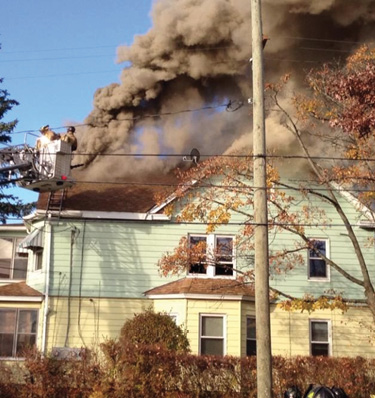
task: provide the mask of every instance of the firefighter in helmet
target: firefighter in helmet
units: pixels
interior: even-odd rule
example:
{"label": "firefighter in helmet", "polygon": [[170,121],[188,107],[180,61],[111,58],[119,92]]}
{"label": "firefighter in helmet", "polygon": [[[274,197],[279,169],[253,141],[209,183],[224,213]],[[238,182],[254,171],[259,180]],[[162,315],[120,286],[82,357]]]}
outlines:
{"label": "firefighter in helmet", "polygon": [[45,125],[40,128],[40,132],[43,133],[41,137],[37,139],[36,145],[36,149],[38,150],[44,147],[50,143],[52,141],[60,139],[60,135],[55,133],[55,132],[50,129],[49,125]]}
{"label": "firefighter in helmet", "polygon": [[61,136],[61,140],[66,142],[70,144],[71,146],[72,151],[75,151],[77,148],[77,139],[75,136],[75,127],[71,126],[67,129],[67,132]]}

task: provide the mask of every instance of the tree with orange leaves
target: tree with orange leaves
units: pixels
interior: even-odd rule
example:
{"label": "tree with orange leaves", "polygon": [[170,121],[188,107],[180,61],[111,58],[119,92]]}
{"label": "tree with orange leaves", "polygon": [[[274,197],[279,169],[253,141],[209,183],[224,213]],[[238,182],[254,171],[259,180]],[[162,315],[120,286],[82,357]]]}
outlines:
{"label": "tree with orange leaves", "polygon": [[[373,262],[365,256],[369,248],[365,246],[343,204],[343,199],[351,201],[371,223],[373,214],[369,207],[373,191],[361,189],[373,181],[374,145],[375,112],[371,106],[375,92],[371,87],[375,87],[375,52],[362,48],[342,65],[326,65],[309,73],[307,79],[309,89],[307,94],[295,96],[293,100],[298,112],[296,116],[289,114],[279,97],[290,76],[283,77],[279,83],[266,85],[267,91],[286,128],[293,133],[314,178],[306,183],[292,184],[281,179],[275,167],[269,163],[267,185],[268,194],[269,234],[275,236],[286,232],[296,237],[289,247],[270,249],[270,274],[287,272],[305,263],[306,250],[312,251],[350,284],[355,284],[364,291],[363,299],[345,297],[345,292],[322,293],[318,298],[310,295],[295,297],[271,287],[275,296],[285,298],[281,306],[288,310],[294,309],[311,311],[320,308],[340,308],[345,310],[347,302],[359,302],[367,304],[375,320],[375,292],[369,269]],[[198,221],[207,224],[207,233],[214,231],[218,226],[232,222],[240,215],[242,227],[236,238],[236,256],[243,258],[243,268],[237,264],[236,275],[245,283],[253,283],[254,277],[251,261],[254,251],[252,236],[254,231],[253,202],[254,187],[252,183],[252,155],[232,156],[212,158],[185,172],[180,172],[181,185],[177,191],[172,213],[177,212],[177,220],[185,222]],[[357,271],[353,273],[318,249],[310,237],[311,228],[329,228],[330,220],[318,201],[330,207],[338,219],[355,255]],[[166,253],[158,263],[163,274],[175,274],[188,271],[196,250],[184,237],[173,253]],[[326,157],[314,155],[311,137],[331,148],[331,156]],[[220,253],[210,253],[208,261],[205,256],[203,264],[216,263]],[[207,248],[200,247],[201,255],[207,254]],[[374,242],[368,241],[370,247]]]}
{"label": "tree with orange leaves", "polygon": [[[253,186],[253,159],[251,155],[243,155],[237,155],[211,158],[186,171],[179,171],[180,184],[175,193],[176,197],[167,210],[171,216],[177,215],[176,222],[197,222],[206,225],[206,234],[216,232],[220,227],[233,223],[239,226],[234,243],[235,247],[236,266],[235,271],[237,280],[246,284],[253,284],[255,275],[253,267],[254,249],[253,235],[255,226],[253,214],[254,191],[258,188]],[[268,193],[268,224],[270,234],[275,235],[282,232],[299,237],[287,247],[274,245],[270,251],[270,273],[274,276],[286,273],[304,264],[306,251],[316,249],[304,226],[316,224],[323,228],[329,221],[319,205],[298,206],[307,192],[294,187],[296,195],[287,193],[288,188],[282,181],[275,167],[268,163],[267,189]],[[187,272],[194,273],[191,265],[226,267],[220,260],[233,251],[222,247],[208,248],[205,241],[193,245],[186,237],[182,237],[179,245],[173,252],[165,253],[159,262],[161,275],[179,275]],[[309,311],[320,308],[327,308],[327,305],[344,310],[346,306],[341,296],[336,293],[314,297],[310,295],[300,298],[296,298],[285,292],[272,288],[270,294],[272,298],[284,297],[284,309],[296,308]],[[332,261],[321,254],[326,262]]]}
{"label": "tree with orange leaves", "polygon": [[[372,210],[374,206],[375,178],[375,70],[375,51],[365,46],[360,48],[346,60],[345,64],[327,64],[318,69],[311,70],[307,76],[308,93],[296,95],[293,100],[297,110],[297,117],[292,117],[280,100],[281,92],[289,77],[287,77],[278,83],[266,86],[277,109],[283,116],[283,124],[295,137],[303,154],[311,169],[316,182],[325,189],[323,193],[305,186],[308,195],[321,196],[329,203],[341,220],[356,258],[356,263],[361,277],[354,276],[338,264],[329,264],[349,281],[362,288],[364,293],[364,300],[375,318],[375,294],[374,283],[371,277],[372,259],[368,260],[364,253],[365,248],[359,240],[356,230],[340,203],[340,194],[356,205],[357,209],[364,215],[369,226],[375,225],[375,214]],[[327,150],[328,156],[314,154],[314,146],[310,142],[317,142]],[[371,248],[375,242],[371,238],[367,243]]]}

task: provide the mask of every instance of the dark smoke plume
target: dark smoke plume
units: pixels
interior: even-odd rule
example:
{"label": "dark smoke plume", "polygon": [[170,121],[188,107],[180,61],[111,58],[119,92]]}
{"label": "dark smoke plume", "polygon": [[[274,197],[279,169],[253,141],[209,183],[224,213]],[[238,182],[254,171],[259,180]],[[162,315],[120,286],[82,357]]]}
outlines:
{"label": "dark smoke plume", "polygon": [[[247,101],[251,94],[251,13],[249,0],[158,0],[152,9],[153,27],[144,35],[136,36],[133,45],[118,47],[118,61],[125,64],[119,82],[97,90],[94,97],[94,109],[84,122],[89,126],[78,132],[81,154],[79,161],[86,163],[85,176],[114,179],[134,173],[135,168],[142,173],[148,169],[164,171],[182,159],[149,157],[145,158],[97,156],[101,154],[176,154],[187,153],[195,146],[205,155],[221,154],[229,149],[251,144],[251,109]],[[263,31],[270,39],[265,49],[266,80],[275,80],[285,72],[292,72],[295,76],[296,91],[303,75],[307,70],[326,60],[347,57],[354,48],[373,37],[375,26],[375,0],[263,0]],[[268,141],[271,146],[274,139],[286,149],[293,145],[291,139],[279,124],[276,115],[267,120]],[[231,101],[242,101],[245,106],[235,111],[224,107]]]}

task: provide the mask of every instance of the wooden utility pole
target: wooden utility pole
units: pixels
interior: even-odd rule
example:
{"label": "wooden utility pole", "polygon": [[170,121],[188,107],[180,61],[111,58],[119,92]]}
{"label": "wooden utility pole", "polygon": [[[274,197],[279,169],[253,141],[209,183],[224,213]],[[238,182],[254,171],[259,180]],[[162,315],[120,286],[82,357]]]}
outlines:
{"label": "wooden utility pole", "polygon": [[268,230],[268,222],[266,180],[266,145],[264,99],[263,54],[263,40],[261,10],[261,0],[251,0],[252,30],[253,106],[253,177],[255,189],[254,197],[255,245],[255,301],[256,323],[257,361],[257,398],[272,398],[272,362],[270,330],[269,280]]}

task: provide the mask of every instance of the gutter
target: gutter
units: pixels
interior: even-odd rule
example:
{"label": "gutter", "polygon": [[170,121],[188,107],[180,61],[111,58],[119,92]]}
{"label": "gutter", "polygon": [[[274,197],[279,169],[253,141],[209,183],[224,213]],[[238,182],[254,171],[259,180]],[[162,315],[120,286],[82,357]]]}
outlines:
{"label": "gutter", "polygon": [[[149,212],[145,213],[121,212],[110,212],[88,211],[62,210],[64,211],[52,211],[48,213],[52,217],[68,218],[81,219],[91,219],[114,220],[146,221],[169,221],[170,217],[163,214],[153,214]],[[45,210],[36,210],[33,214],[25,217],[24,218],[25,223],[29,223],[38,219],[45,219],[46,215]]]}
{"label": "gutter", "polygon": [[43,297],[42,296],[38,297],[24,296],[1,296],[0,298],[0,302],[4,301],[5,302],[41,302],[43,301]]}

